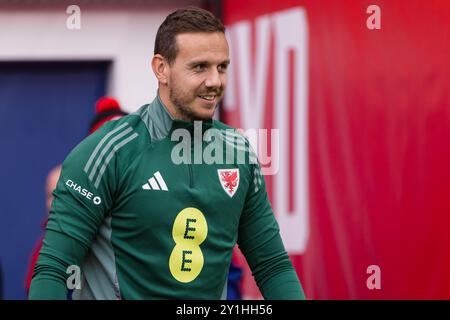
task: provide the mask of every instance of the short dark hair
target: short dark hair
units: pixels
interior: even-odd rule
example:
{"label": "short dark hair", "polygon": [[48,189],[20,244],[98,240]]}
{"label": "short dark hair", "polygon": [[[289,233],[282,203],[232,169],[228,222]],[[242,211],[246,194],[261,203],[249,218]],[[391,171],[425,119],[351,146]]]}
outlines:
{"label": "short dark hair", "polygon": [[154,54],[159,54],[166,58],[170,65],[175,59],[178,52],[178,49],[176,45],[176,36],[181,33],[200,32],[220,32],[225,33],[225,28],[221,21],[210,12],[206,10],[196,7],[189,7],[177,10],[174,12],[168,15],[158,29],[155,41]]}

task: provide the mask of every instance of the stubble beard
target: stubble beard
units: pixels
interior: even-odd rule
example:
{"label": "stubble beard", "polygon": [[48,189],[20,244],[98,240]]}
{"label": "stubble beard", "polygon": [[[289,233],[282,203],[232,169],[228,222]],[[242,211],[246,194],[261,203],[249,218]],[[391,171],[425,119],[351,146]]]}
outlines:
{"label": "stubble beard", "polygon": [[[205,117],[200,114],[196,113],[189,105],[195,102],[197,95],[187,95],[181,92],[183,91],[175,87],[171,87],[169,91],[169,96],[170,100],[176,108],[177,114],[178,117],[183,120],[188,121],[200,120],[201,121],[209,120],[213,117]],[[215,110],[217,107],[217,103],[214,108]]]}

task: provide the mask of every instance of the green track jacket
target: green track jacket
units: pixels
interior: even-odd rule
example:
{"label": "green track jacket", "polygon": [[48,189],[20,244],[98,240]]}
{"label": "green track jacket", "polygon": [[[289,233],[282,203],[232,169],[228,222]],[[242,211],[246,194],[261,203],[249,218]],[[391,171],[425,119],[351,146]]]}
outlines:
{"label": "green track jacket", "polygon": [[237,242],[247,260],[263,296],[267,299],[304,299],[303,290],[280,238],[279,228],[270,205],[259,165],[245,138],[235,130],[215,120],[191,123],[172,118],[158,96],[151,104],[145,105],[135,113],[107,123],[80,143],[64,161],[61,176],[56,187],[43,246],[34,272],[29,299],[65,299],[67,295],[67,279],[79,270],[81,275],[73,294],[73,299],[218,299],[226,297],[226,281],[233,248]]}

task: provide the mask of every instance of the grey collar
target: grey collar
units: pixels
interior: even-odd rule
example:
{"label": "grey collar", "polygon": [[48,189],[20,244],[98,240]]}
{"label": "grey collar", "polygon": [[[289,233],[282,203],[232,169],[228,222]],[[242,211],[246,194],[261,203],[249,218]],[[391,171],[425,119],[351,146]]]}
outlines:
{"label": "grey collar", "polygon": [[174,120],[161,100],[158,93],[156,97],[150,104],[146,105],[137,112],[146,126],[148,130],[150,137],[153,142],[163,139],[168,135],[172,127],[172,124]]}
{"label": "grey collar", "polygon": [[[167,109],[167,108],[163,103],[158,93],[154,100],[149,104],[144,106],[140,109],[137,112],[146,126],[148,130],[152,143],[163,139],[169,135],[173,129],[184,128],[192,131],[194,127],[194,123],[178,119],[174,119]],[[212,127],[214,123],[213,119],[202,122],[202,131]]]}

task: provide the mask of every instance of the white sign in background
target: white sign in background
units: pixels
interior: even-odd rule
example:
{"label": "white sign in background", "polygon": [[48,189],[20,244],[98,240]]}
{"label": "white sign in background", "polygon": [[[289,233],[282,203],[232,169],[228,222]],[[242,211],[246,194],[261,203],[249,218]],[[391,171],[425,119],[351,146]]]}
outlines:
{"label": "white sign in background", "polygon": [[[307,161],[308,153],[308,43],[308,26],[306,13],[303,8],[297,7],[258,17],[255,23],[255,60],[252,62],[251,43],[251,22],[246,20],[227,26],[227,35],[231,49],[231,63],[229,72],[228,85],[224,102],[224,107],[227,111],[234,112],[236,107],[240,108],[240,123],[243,130],[262,128],[265,112],[269,59],[271,31],[274,33],[274,101],[275,110],[274,115],[274,127],[279,131],[279,168],[273,176],[273,188],[274,210],[281,229],[281,235],[287,250],[291,254],[300,254],[305,253],[309,232],[308,187]],[[294,103],[294,150],[289,149],[289,104],[290,72],[289,55],[290,51],[294,53]],[[292,211],[289,207],[289,179],[290,175],[294,175],[294,204]],[[289,171],[289,158],[290,152],[294,152],[294,172]],[[238,78],[239,90],[234,89]],[[255,144],[253,149],[258,149]],[[236,101],[240,101],[239,107]],[[250,141],[253,145],[256,141]]]}

